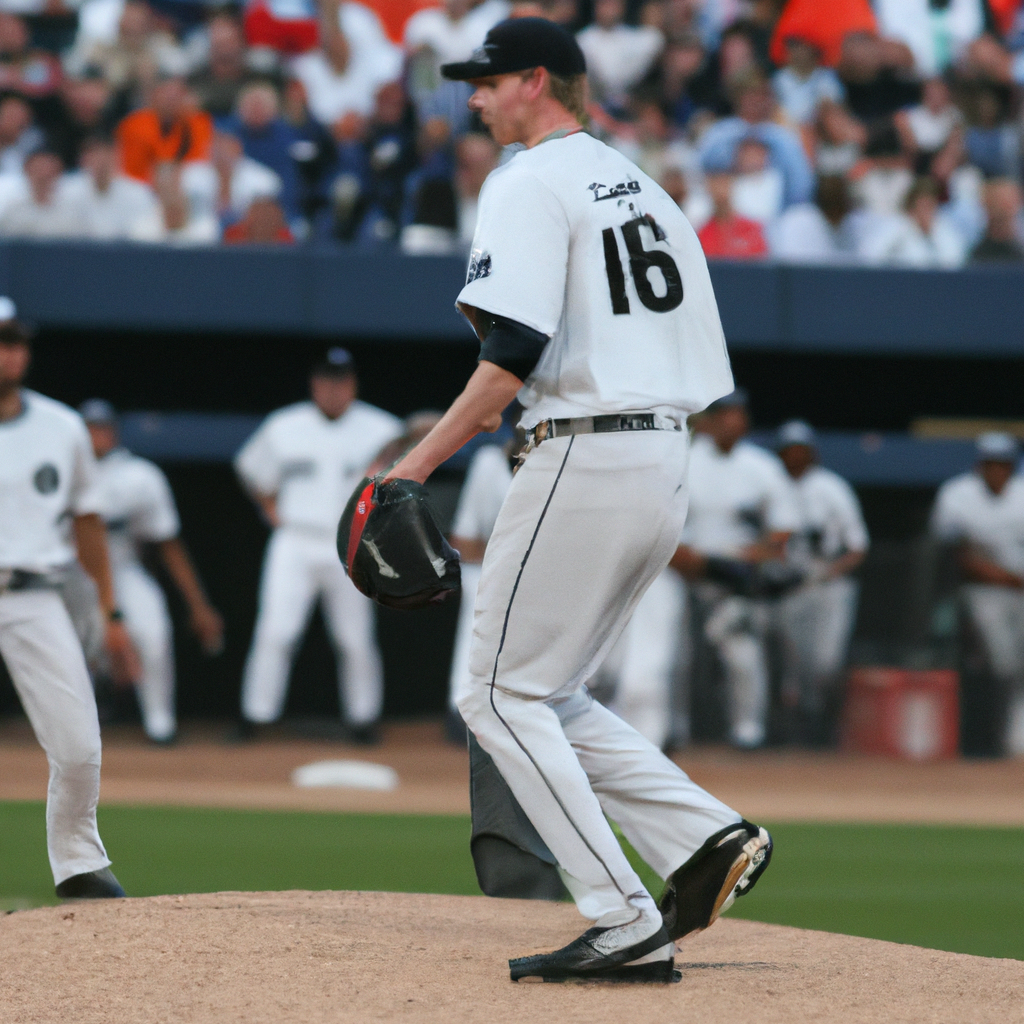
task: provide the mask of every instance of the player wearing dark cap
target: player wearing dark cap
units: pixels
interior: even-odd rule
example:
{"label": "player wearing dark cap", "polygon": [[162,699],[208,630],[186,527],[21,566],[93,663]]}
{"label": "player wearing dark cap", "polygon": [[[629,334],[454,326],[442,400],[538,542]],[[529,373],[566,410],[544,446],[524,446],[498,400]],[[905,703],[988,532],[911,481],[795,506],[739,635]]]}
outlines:
{"label": "player wearing dark cap", "polygon": [[403,431],[399,419],[358,399],[355,365],[348,350],[330,348],[311,370],[310,399],[273,412],[241,449],[235,460],[236,472],[274,530],[266,553],[261,584],[259,612],[243,681],[239,739],[252,739],[256,726],[276,721],[282,713],[292,657],[317,598],[321,600],[329,633],[345,657],[339,667],[340,704],[353,740],[374,742],[383,699],[383,676],[371,602],[356,590],[340,565],[335,550],[335,531],[348,497],[382,447]]}
{"label": "player wearing dark cap", "polygon": [[[637,732],[590,698],[584,685],[613,645],[648,586],[670,561],[687,511],[688,416],[731,390],[733,383],[707,266],[696,236],[678,207],[657,184],[623,156],[585,133],[585,60],[572,34],[544,19],[526,18],[498,24],[469,61],[442,67],[445,75],[474,85],[470,103],[499,144],[525,147],[489,176],[483,188],[466,282],[457,303],[482,340],[479,367],[438,425],[389,475],[421,482],[478,431],[496,429],[503,409],[518,396],[529,443],[487,544],[476,603],[469,685],[457,701],[462,717],[511,789],[553,859],[591,929],[559,951],[510,961],[511,978],[673,980],[673,939],[709,925],[736,896],[748,891],[769,862],[769,835],[705,792]],[[606,813],[669,885],[656,905],[620,848]]]}

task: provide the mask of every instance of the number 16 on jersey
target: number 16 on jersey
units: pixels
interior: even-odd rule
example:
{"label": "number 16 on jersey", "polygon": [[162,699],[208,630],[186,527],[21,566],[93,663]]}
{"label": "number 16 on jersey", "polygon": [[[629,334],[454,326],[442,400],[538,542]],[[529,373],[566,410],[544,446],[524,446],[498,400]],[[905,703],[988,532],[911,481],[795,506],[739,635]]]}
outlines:
{"label": "number 16 on jersey", "polygon": [[[623,224],[620,229],[627,251],[630,272],[640,301],[650,311],[662,313],[672,311],[681,304],[684,295],[682,280],[677,266],[671,255],[659,249],[644,249],[640,227],[645,227],[652,232],[656,241],[664,240],[665,235],[650,215],[635,218]],[[630,306],[615,228],[607,228],[602,233],[605,262],[613,313],[617,315],[630,314]],[[664,294],[658,294],[649,275],[654,267],[659,271],[665,287]]]}

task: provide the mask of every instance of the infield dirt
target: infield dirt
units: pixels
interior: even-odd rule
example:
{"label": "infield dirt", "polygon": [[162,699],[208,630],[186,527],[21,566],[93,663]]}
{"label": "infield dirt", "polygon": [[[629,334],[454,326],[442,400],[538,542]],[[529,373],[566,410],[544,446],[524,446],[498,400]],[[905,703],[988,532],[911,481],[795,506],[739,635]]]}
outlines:
{"label": "infield dirt", "polygon": [[[300,739],[281,728],[256,745],[230,746],[211,727],[190,726],[177,746],[162,750],[146,743],[137,728],[105,728],[101,803],[397,813],[469,814],[468,761],[465,748],[442,743],[440,722],[389,724],[382,745],[370,748]],[[681,751],[675,759],[697,782],[755,821],[879,822],[1024,826],[1024,759],[914,763],[872,757],[783,749],[746,753],[715,746],[700,746]],[[44,800],[47,786],[47,761],[26,723],[16,720],[0,724],[0,800]],[[298,789],[289,781],[295,767],[322,759],[360,759],[388,765],[397,771],[400,785],[392,792],[372,792],[349,789]]]}
{"label": "infield dirt", "polygon": [[21,912],[0,918],[0,1018],[7,1024],[308,1024],[379,1021],[442,1022],[446,1024],[622,1024],[710,1024],[748,1020],[768,1024],[892,1022],[982,1024],[1020,1020],[1024,997],[1024,962],[981,958],[871,940],[727,919],[684,943],[677,959],[683,982],[668,986],[518,984],[508,981],[507,958],[559,946],[578,935],[583,923],[571,906],[467,897],[340,892],[280,892],[170,896],[77,904]]}

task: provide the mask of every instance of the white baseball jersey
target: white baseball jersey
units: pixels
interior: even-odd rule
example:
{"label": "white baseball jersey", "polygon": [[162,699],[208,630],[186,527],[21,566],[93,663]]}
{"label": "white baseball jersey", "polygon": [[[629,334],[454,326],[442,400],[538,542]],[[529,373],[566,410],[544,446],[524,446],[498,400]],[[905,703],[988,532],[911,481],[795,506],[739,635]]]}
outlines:
{"label": "white baseball jersey", "polygon": [[493,444],[486,444],[475,453],[471,461],[459,498],[451,532],[453,536],[486,542],[489,538],[512,479],[512,474],[508,459],[501,447]]}
{"label": "white baseball jersey", "polygon": [[467,278],[457,302],[515,320],[551,338],[537,366],[519,393],[526,428],[544,419],[652,409],[679,422],[733,389],[732,375],[706,261],[696,235],[680,209],[656,183],[621,154],[581,131],[520,152],[488,176],[480,196],[478,220]]}
{"label": "white baseball jersey", "polygon": [[42,572],[69,564],[77,557],[71,528],[73,516],[99,512],[99,504],[95,487],[95,460],[86,428],[80,416],[67,406],[29,390],[21,390],[23,410],[19,417],[0,424],[0,567]]}
{"label": "white baseball jersey", "polygon": [[802,521],[801,529],[789,540],[788,554],[795,563],[804,564],[817,559],[832,560],[847,552],[862,552],[867,549],[869,541],[859,502],[853,490],[845,480],[833,472],[820,466],[812,466],[797,481],[790,478]]}
{"label": "white baseball jersey", "polygon": [[271,414],[246,443],[235,458],[235,469],[246,484],[257,493],[277,496],[277,512],[281,525],[333,537],[344,507],[367,467],[385,444],[401,434],[403,425],[397,418],[371,405],[356,400],[339,419],[331,421],[310,401],[286,407]]}
{"label": "white baseball jersey", "polygon": [[176,537],[180,531],[180,522],[171,489],[162,471],[155,464],[119,447],[109,453],[97,463],[97,488],[101,513],[107,528],[109,554],[112,568],[116,570],[137,561],[139,544],[160,542]]}
{"label": "white baseball jersey", "polygon": [[778,456],[741,439],[728,453],[723,453],[708,435],[698,434],[693,440],[689,469],[690,502],[681,542],[704,554],[737,557],[747,545],[754,543],[767,532],[797,532],[801,526],[801,519],[792,485]]}
{"label": "white baseball jersey", "polygon": [[939,489],[930,525],[934,534],[947,541],[967,541],[977,546],[991,560],[1009,572],[1024,574],[1024,477],[1017,475],[1011,478],[1000,495],[993,494],[978,474],[971,472],[950,479]]}

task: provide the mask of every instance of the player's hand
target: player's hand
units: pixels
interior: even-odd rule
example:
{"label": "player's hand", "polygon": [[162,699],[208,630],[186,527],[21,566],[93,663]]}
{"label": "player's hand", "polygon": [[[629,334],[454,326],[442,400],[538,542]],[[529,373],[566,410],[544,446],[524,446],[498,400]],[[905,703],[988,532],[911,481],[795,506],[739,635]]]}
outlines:
{"label": "player's hand", "polygon": [[129,686],[140,680],[142,673],[141,662],[123,622],[114,621],[107,623],[104,640],[104,646],[108,656],[111,679],[116,686]]}
{"label": "player's hand", "polygon": [[211,605],[203,603],[191,608],[190,624],[205,654],[209,656],[219,655],[224,650],[224,624],[221,616]]}

